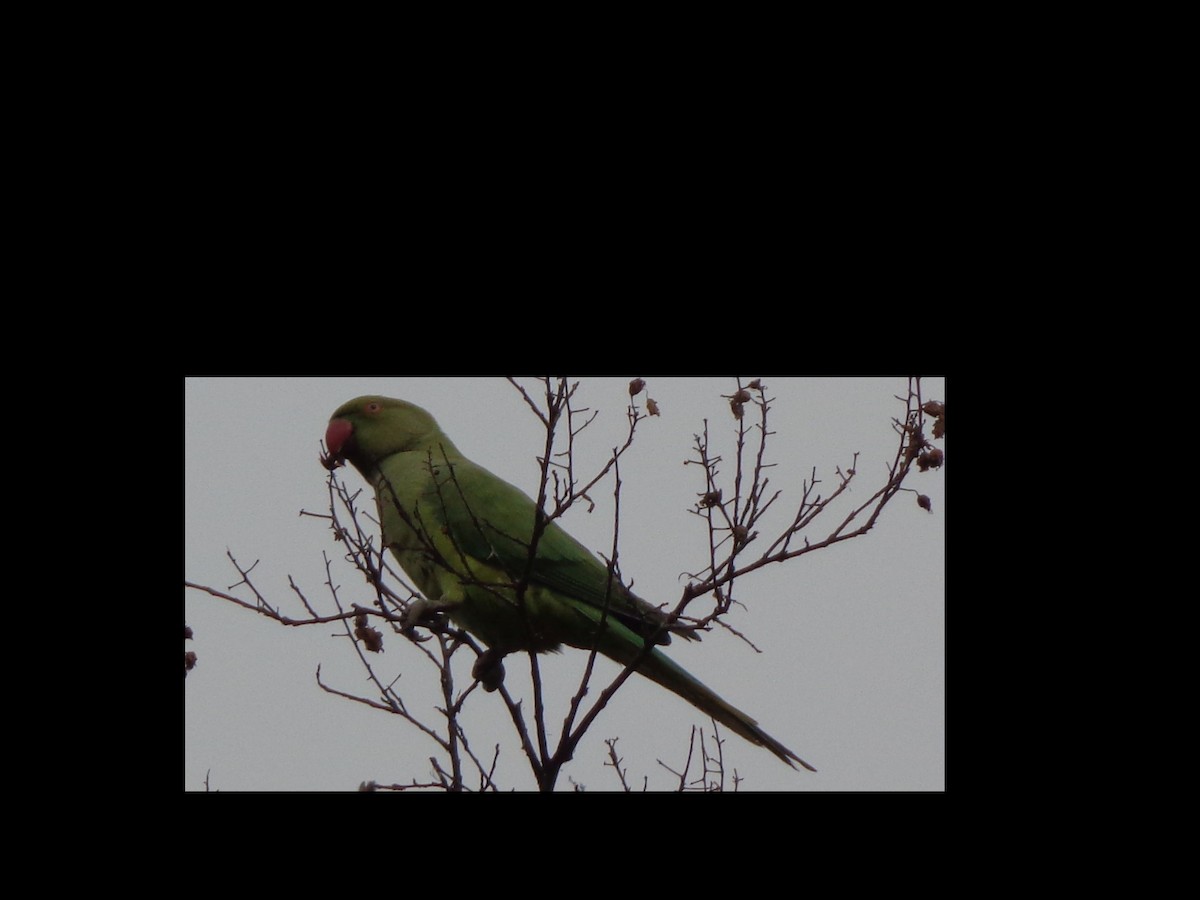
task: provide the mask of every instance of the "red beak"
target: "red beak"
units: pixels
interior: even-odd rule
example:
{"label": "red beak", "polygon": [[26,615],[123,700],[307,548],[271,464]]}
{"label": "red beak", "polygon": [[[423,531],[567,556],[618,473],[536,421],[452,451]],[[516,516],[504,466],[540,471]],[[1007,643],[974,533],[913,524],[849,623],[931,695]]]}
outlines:
{"label": "red beak", "polygon": [[328,425],[325,437],[325,442],[328,454],[331,458],[338,459],[342,458],[345,445],[353,432],[353,425],[346,419],[334,419]]}

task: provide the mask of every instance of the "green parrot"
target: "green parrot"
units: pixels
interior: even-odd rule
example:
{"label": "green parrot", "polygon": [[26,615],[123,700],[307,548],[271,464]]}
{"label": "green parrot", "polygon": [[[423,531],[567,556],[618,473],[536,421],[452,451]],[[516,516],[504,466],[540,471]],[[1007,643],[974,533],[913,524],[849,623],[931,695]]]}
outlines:
{"label": "green parrot", "polygon": [[[348,459],[375,490],[384,543],[425,598],[410,614],[415,623],[425,611],[444,611],[452,621],[488,646],[472,670],[487,690],[495,690],[503,678],[503,656],[520,651],[553,652],[565,644],[588,651],[593,649],[627,666],[652,641],[656,646],[670,643],[670,631],[690,640],[694,635],[677,625],[665,626],[666,614],[626,589],[600,560],[553,521],[546,524],[531,562],[528,555],[535,522],[535,503],[520,490],[463,456],[426,410],[405,401],[379,396],[363,396],[343,404],[331,417],[325,436],[329,469]],[[815,769],[761,729],[754,720],[719,697],[654,646],[638,664],[637,671],[676,694],[750,742],[767,748],[790,766],[793,760],[811,771]],[[519,603],[514,585],[527,578],[523,601]]]}

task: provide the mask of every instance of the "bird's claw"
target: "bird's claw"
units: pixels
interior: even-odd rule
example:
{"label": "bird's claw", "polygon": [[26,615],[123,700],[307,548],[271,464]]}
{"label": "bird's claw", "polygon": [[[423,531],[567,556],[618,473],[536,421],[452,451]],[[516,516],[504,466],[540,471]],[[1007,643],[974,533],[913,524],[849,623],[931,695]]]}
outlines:
{"label": "bird's claw", "polygon": [[504,682],[505,670],[502,662],[504,654],[499,653],[492,649],[488,649],[478,656],[472,668],[472,676],[479,681],[486,692],[493,692]]}
{"label": "bird's claw", "polygon": [[433,623],[438,610],[423,598],[416,598],[409,606],[404,618],[403,629],[410,630],[420,625]]}

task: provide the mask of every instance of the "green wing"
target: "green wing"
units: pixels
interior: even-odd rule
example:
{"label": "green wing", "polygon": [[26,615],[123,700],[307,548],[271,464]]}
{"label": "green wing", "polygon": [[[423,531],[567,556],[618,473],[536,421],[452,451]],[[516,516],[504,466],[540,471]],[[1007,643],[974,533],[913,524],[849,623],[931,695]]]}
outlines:
{"label": "green wing", "polygon": [[[444,520],[456,545],[467,555],[502,567],[514,581],[522,578],[528,565],[536,505],[524,492],[479,466],[462,457],[453,461],[454,476],[441,481],[439,503],[444,507]],[[661,611],[626,589],[614,575],[610,582],[608,566],[552,521],[541,534],[530,574],[530,581],[601,611],[605,608],[628,627],[645,637],[658,629],[665,617]],[[664,631],[657,642],[669,644],[669,635]]]}

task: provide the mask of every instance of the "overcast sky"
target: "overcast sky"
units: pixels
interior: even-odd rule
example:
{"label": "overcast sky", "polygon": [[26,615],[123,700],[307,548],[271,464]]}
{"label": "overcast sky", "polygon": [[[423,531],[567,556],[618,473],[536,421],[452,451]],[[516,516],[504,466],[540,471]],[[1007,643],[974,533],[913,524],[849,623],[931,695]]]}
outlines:
{"label": "overcast sky", "polygon": [[[761,652],[720,630],[696,643],[672,642],[668,654],[819,771],[793,771],[768,752],[724,731],[726,770],[743,778],[742,791],[939,791],[945,788],[945,472],[911,473],[907,484],[932,498],[932,513],[919,508],[912,492],[893,499],[872,533],[752,574],[737,582],[740,606],[728,618]],[[365,393],[398,397],[427,408],[465,455],[533,495],[545,430],[505,378],[185,378],[185,579],[225,590],[238,580],[225,549],[254,569],[253,582],[268,600],[296,619],[305,616],[288,583],[288,575],[323,612],[331,613],[322,552],[328,555],[344,601],[370,605],[372,593],[335,544],[325,522],[298,513],[327,511],[326,474],[317,459],[328,418],[343,402]],[[401,719],[331,695],[318,688],[315,676],[347,693],[376,697],[340,625],[289,628],[201,592],[185,590],[185,620],[196,636],[184,645],[199,657],[185,684],[184,789],[236,791],[354,791],[361,782],[428,782],[438,746]],[[634,445],[621,460],[620,567],[640,595],[655,604],[677,602],[687,581],[680,573],[702,569],[708,552],[705,523],[689,511],[704,488],[701,467],[684,464],[707,417],[711,442],[732,474],[735,424],[726,399],[736,388],[733,378],[657,377],[636,373],[620,378],[582,378],[575,403],[600,412],[576,443],[578,471],[593,473],[625,438],[629,379],[641,374],[662,415],[640,422]],[[804,533],[815,543],[882,485],[897,443],[891,420],[903,414],[906,378],[784,378],[747,372],[744,380],[760,377],[775,400],[770,413],[769,485],[784,492],[759,528],[768,543],[792,518],[814,466],[826,495],[859,452],[855,486]],[[693,724],[711,732],[711,722],[674,694],[636,676],[627,682],[580,744],[559,782],[559,789],[616,790],[603,739],[616,737],[630,784],[672,791],[678,780],[656,761],[681,768]],[[501,746],[496,778],[503,787],[531,791],[534,782],[500,695],[475,691],[462,717],[477,753]],[[385,653],[373,659],[378,674],[394,679],[411,710],[430,710],[439,700],[432,667],[408,641],[385,632]],[[596,510],[572,509],[561,524],[586,546],[607,554],[612,543],[612,480],[593,492]],[[570,649],[542,659],[551,722],[558,726],[587,654]],[[528,664],[516,655],[506,662],[508,688],[528,696]],[[945,379],[925,378],[923,396],[945,401]],[[456,654],[458,685],[468,686],[471,655]],[[617,672],[615,664],[604,665],[592,696]],[[357,471],[338,470],[348,485],[364,486]],[[541,384],[520,378],[535,398]]]}

